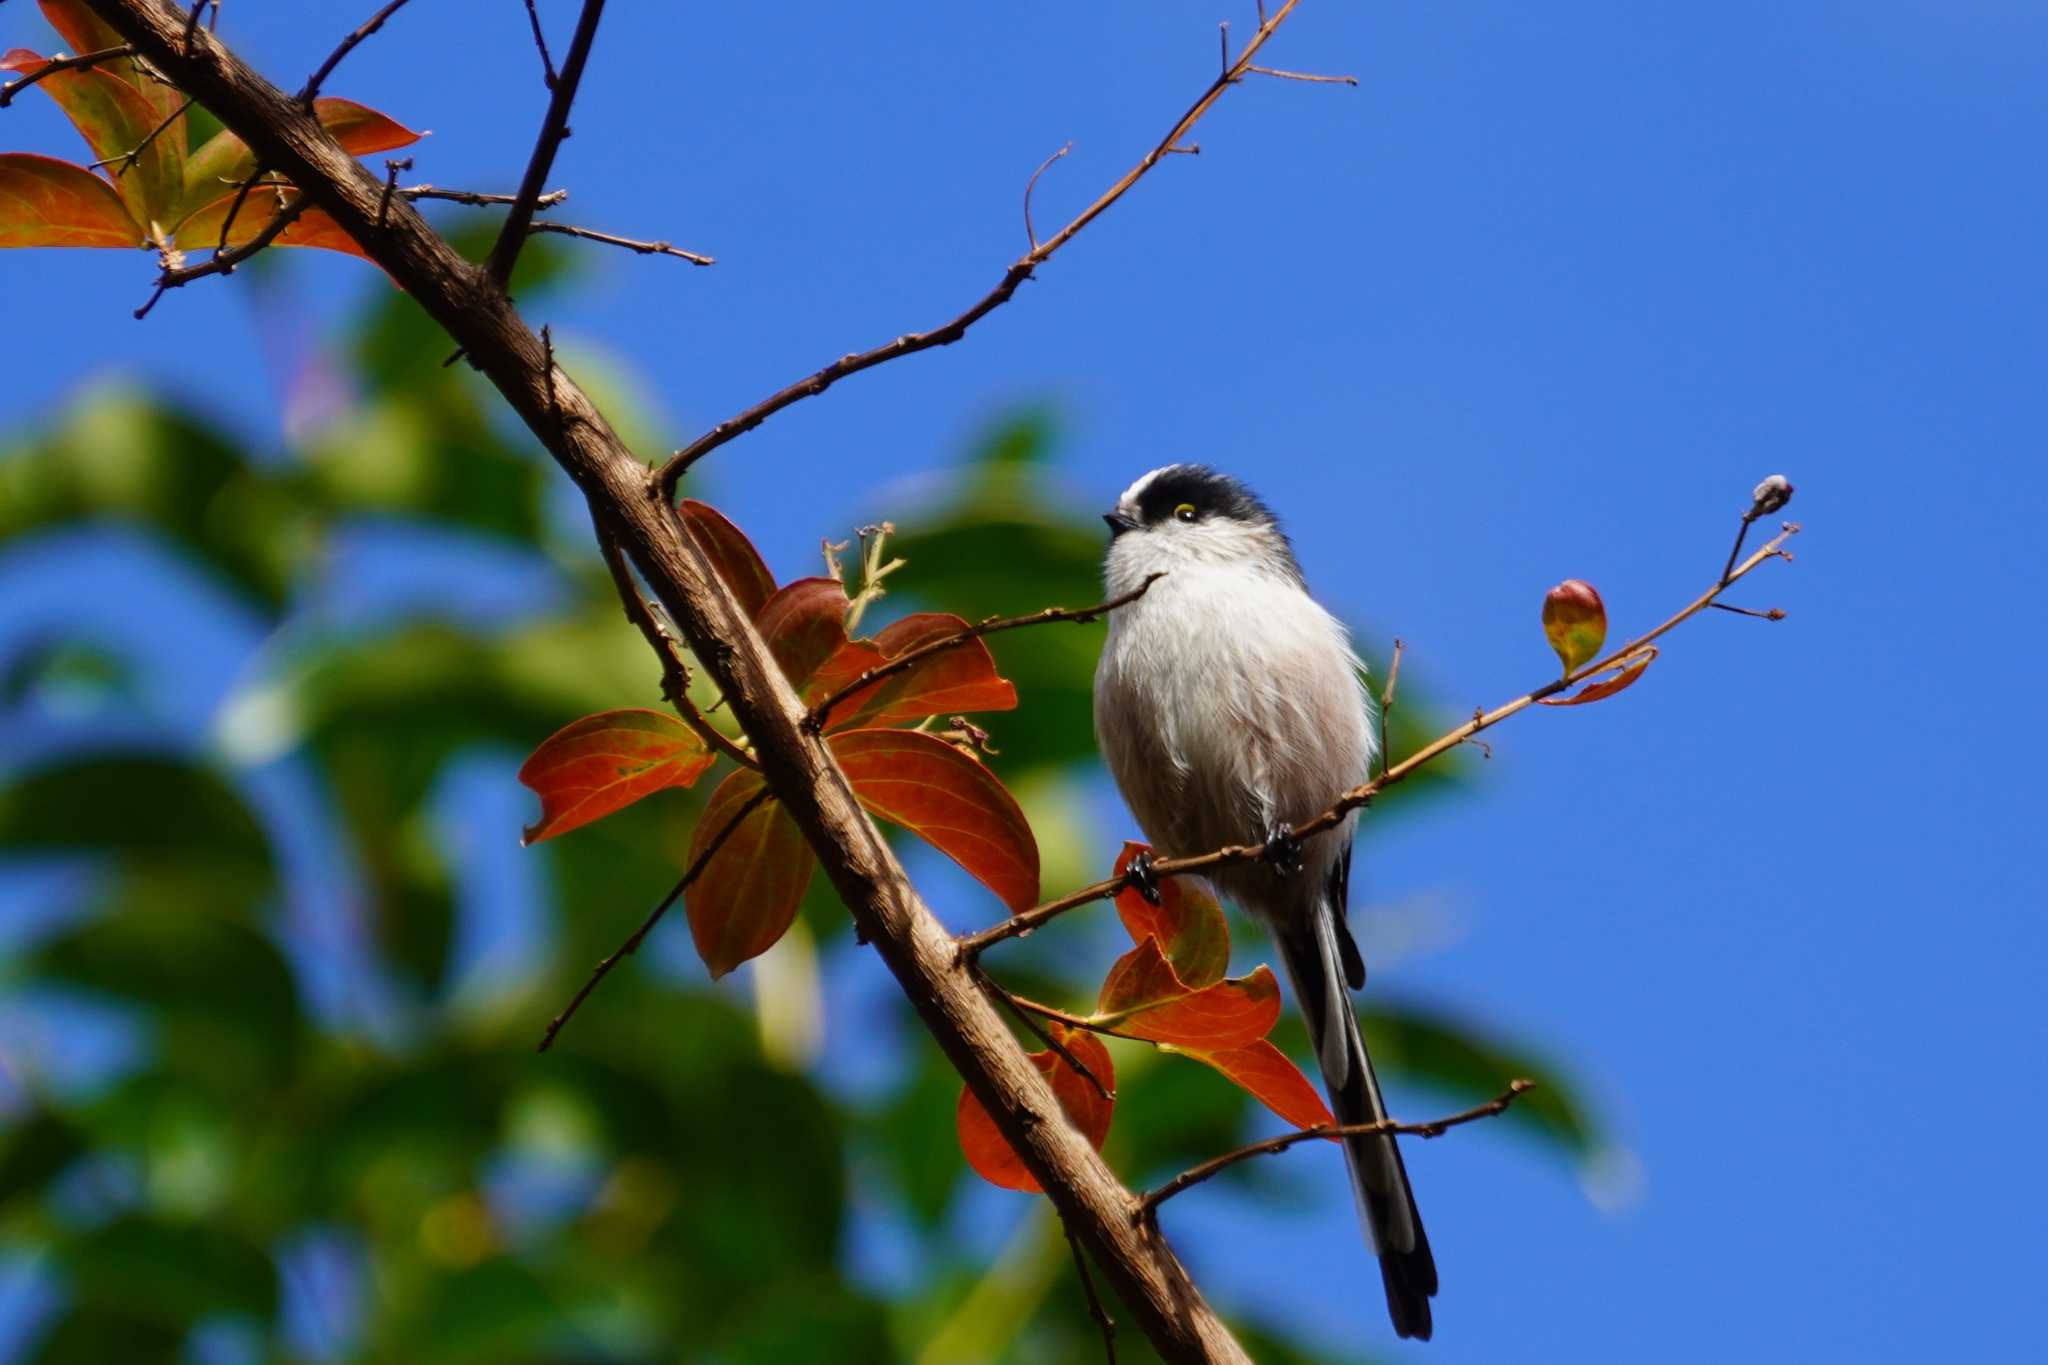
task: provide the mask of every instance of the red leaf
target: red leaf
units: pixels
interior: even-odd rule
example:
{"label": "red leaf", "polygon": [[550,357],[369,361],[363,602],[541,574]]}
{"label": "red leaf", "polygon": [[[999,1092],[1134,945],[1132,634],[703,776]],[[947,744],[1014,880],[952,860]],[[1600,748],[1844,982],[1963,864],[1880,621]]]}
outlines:
{"label": "red leaf", "polygon": [[1568,697],[1542,699],[1541,704],[1552,706],[1573,706],[1601,700],[1610,697],[1632,685],[1659,654],[1655,646],[1649,646],[1634,657],[1622,671],[1614,676],[1588,686]]}
{"label": "red leaf", "polygon": [[834,578],[814,577],[797,580],[781,588],[765,603],[756,616],[756,626],[792,685],[802,694],[807,694],[814,674],[830,658],[849,645],[843,623],[849,601],[840,582]]}
{"label": "red leaf", "polygon": [[[177,219],[184,192],[185,139],[182,116],[174,126],[151,138],[166,116],[137,86],[115,73],[95,67],[62,70],[43,79],[36,88],[51,96],[93,149],[95,159],[122,157],[149,140],[132,167],[118,161],[105,169],[130,216],[141,226],[154,222],[165,227]],[[0,69],[33,74],[48,64],[38,54],[17,48],[0,60]]]}
{"label": "red leaf", "polygon": [[[333,220],[318,208],[307,209],[275,240],[274,245],[323,248],[368,259],[359,245]],[[193,213],[176,229],[175,240],[184,251],[215,250],[221,243],[221,229],[240,191],[231,191]],[[236,211],[226,245],[233,247],[250,241],[279,212],[278,192],[269,188],[250,191]]]}
{"label": "red leaf", "polygon": [[[124,45],[125,40],[79,0],[40,0],[44,18],[61,34],[73,55],[82,55]],[[183,95],[176,88],[152,79],[131,58],[105,62],[99,67],[135,86],[156,109],[160,118],[167,117],[183,103]]]}
{"label": "red leaf", "polygon": [[665,788],[691,786],[716,760],[706,743],[684,723],[653,710],[629,709],[591,715],[566,726],[539,746],[520,769],[517,778],[541,796],[542,820],[524,830],[523,842],[529,845],[585,825]]}
{"label": "red leaf", "polygon": [[[232,193],[255,172],[256,158],[238,134],[224,130],[190,153],[185,166],[185,212],[192,211],[219,198],[223,190]],[[322,97],[315,101],[316,116],[347,152],[358,157],[411,144],[422,136],[375,110],[344,98]]]}
{"label": "red leaf", "polygon": [[1263,1039],[1247,1046],[1220,1052],[1188,1051],[1184,1054],[1213,1067],[1254,1096],[1276,1114],[1300,1128],[1335,1122],[1319,1093],[1303,1074],[1272,1042]]}
{"label": "red leaf", "polygon": [[[775,945],[795,918],[815,864],[815,856],[790,816],[772,799],[744,816],[712,857],[686,895],[686,909],[696,949],[715,979]],[[763,787],[759,774],[743,769],[731,773],[713,793],[696,826],[690,854],[693,864],[713,837],[730,825],[736,812]]]}
{"label": "red leaf", "polygon": [[907,828],[939,849],[1000,897],[1013,914],[1037,903],[1040,859],[1032,831],[1013,798],[986,768],[941,739],[913,730],[863,729],[837,732],[828,741],[861,804],[872,814]]}
{"label": "red leaf", "polygon": [[1245,1047],[1265,1037],[1279,1017],[1280,1003],[1277,983],[1269,967],[1261,966],[1244,978],[1219,981],[1200,990],[1190,990],[1176,974],[1154,938],[1149,938],[1117,961],[1103,984],[1094,1021],[1124,1034],[1185,1049],[1224,1051]]}
{"label": "red leaf", "polygon": [[[975,1172],[995,1185],[1027,1193],[1042,1190],[979,1102],[963,1088],[956,1110],[956,1125],[963,1152]],[[1052,1049],[1028,1054],[1036,1066],[1049,1077],[1053,1092],[1070,1123],[1098,1152],[1106,1139],[1115,1104]],[[1051,1022],[1047,1029],[1113,1095],[1115,1082],[1110,1055],[1099,1039],[1082,1030],[1070,1030]]]}
{"label": "red leaf", "polygon": [[144,236],[107,183],[80,166],[59,159],[24,153],[0,154],[0,248],[41,246],[138,247]]}
{"label": "red leaf", "polygon": [[715,509],[700,501],[686,499],[679,502],[677,509],[687,530],[702,549],[750,619],[758,618],[762,608],[776,590],[774,579],[751,542],[734,524]]}
{"label": "red leaf", "polygon": [[[999,676],[992,656],[983,640],[974,639],[927,656],[901,673],[878,681],[840,701],[828,719],[828,730],[857,725],[877,726],[910,722],[937,715],[1014,709],[1018,702],[1014,685]],[[913,614],[883,629],[872,639],[873,650],[860,643],[829,658],[813,679],[813,689],[820,700],[848,685],[876,663],[867,657],[877,652],[888,661],[931,642],[955,635],[968,626],[962,618],[942,613]]]}
{"label": "red leaf", "polygon": [[[1131,887],[1116,896],[1117,911],[1134,942],[1141,945],[1148,937],[1156,938],[1178,977],[1190,987],[1200,989],[1221,980],[1227,970],[1230,950],[1228,927],[1220,906],[1203,882],[1189,878],[1163,878],[1159,880],[1160,905],[1153,906]],[[1148,849],[1143,843],[1126,842],[1114,869],[1121,876],[1137,853]]]}

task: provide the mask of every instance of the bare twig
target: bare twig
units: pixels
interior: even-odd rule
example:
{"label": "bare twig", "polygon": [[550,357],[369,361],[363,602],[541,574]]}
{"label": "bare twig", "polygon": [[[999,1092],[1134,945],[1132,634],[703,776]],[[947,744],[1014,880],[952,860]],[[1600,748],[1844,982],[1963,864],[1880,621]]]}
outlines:
{"label": "bare twig", "polygon": [[[509,205],[517,201],[516,195],[448,189],[427,184],[399,188],[398,195],[409,200],[442,200],[474,207]],[[550,209],[565,201],[569,196],[567,189],[559,189],[537,196],[534,207],[537,211]]]}
{"label": "bare twig", "polygon": [[741,804],[723,827],[717,831],[671,889],[640,926],[618,949],[597,964],[590,978],[547,1027],[537,1047],[541,1053],[550,1049],[560,1031],[598,985],[623,958],[634,954],[668,910],[696,879],[741,823],[773,795],[771,790],[765,786]]}
{"label": "bare twig", "polygon": [[227,251],[231,230],[252,191],[262,183],[279,191],[292,188],[288,182],[261,182],[267,169],[259,163],[253,167],[249,176],[238,185],[236,195],[222,223],[215,248],[216,256]]}
{"label": "bare twig", "polygon": [[657,254],[679,258],[699,266],[715,265],[715,258],[675,247],[667,241],[642,241],[584,228],[547,221],[529,221],[526,231],[530,233],[554,233],[625,248],[640,254]]}
{"label": "bare twig", "polygon": [[1519,1096],[1534,1088],[1534,1081],[1515,1078],[1504,1091],[1487,1102],[1444,1118],[1420,1123],[1401,1123],[1392,1119],[1353,1125],[1319,1124],[1236,1149],[1193,1167],[1140,1197],[1137,1217],[1144,1223],[1154,1222],[1160,1204],[1243,1160],[1282,1151],[1307,1140],[1353,1136],[1410,1135],[1429,1139],[1441,1136],[1450,1129],[1503,1114]]}
{"label": "bare twig", "polygon": [[[1691,617],[1711,606],[1723,590],[1772,558],[1789,557],[1781,547],[1799,529],[1796,523],[1786,523],[1782,532],[1695,599],[1659,625],[1603,657],[1488,711],[1476,710],[1470,720],[1434,740],[1368,782],[1347,791],[1328,810],[1290,829],[1298,841],[1338,826],[1350,811],[1369,804],[1376,795],[1457,746],[1474,741],[1473,736],[1545,699],[1629,660],[1646,646]],[[957,952],[962,960],[971,960],[994,943],[1028,934],[1046,922],[1081,905],[1115,895],[1131,883],[1126,872],[1015,915],[1000,924],[957,940]],[[1152,871],[1159,876],[1185,875],[1269,857],[1268,844],[1229,846],[1199,855],[1154,861]]]}
{"label": "bare twig", "polygon": [[604,0],[584,0],[563,64],[551,86],[551,99],[516,198],[485,263],[486,275],[502,289],[507,285],[533,219],[534,210],[562,141],[571,134],[568,120],[603,12]]}
{"label": "bare twig", "polygon": [[1082,1248],[1071,1230],[1062,1221],[1062,1229],[1072,1253],[1091,1317],[1095,1322],[1102,1335],[1107,1365],[1116,1365],[1115,1322],[1106,1310],[1097,1292]]}
{"label": "bare twig", "polygon": [[538,15],[534,0],[525,0],[525,7],[529,17],[533,38],[544,68],[544,78],[547,88],[552,91],[556,87],[557,77]]}
{"label": "bare twig", "polygon": [[[998,990],[1012,1007],[1060,1024],[1071,1030],[1082,1030],[1116,1038],[1158,1045],[1157,1041],[1117,1030],[1115,1024],[1054,1007],[1009,991],[983,974],[992,989]],[[1130,1011],[1125,1011],[1118,1019],[1128,1017]]]}
{"label": "bare twig", "polygon": [[1010,300],[1018,288],[1050,257],[1122,197],[1161,160],[1179,148],[1179,142],[1211,108],[1296,7],[1300,0],[1288,0],[1260,27],[1232,65],[1226,66],[1152,150],[1050,239],[1037,244],[1010,266],[993,289],[951,321],[927,331],[906,334],[869,350],[846,355],[719,424],[673,454],[660,470],[660,486],[671,503],[678,480],[697,460],[794,403],[821,393],[843,378],[900,357],[955,342],[977,321]]}
{"label": "bare twig", "polygon": [[653,649],[662,666],[662,693],[685,722],[715,750],[743,767],[759,770],[757,759],[713,726],[688,696],[688,667],[680,645],[657,618],[632,577],[615,534],[606,527],[593,506],[593,519],[603,557],[627,616]]}
{"label": "bare twig", "polygon": [[220,0],[193,0],[189,10],[183,36],[183,50],[189,56],[191,52],[193,39],[196,33],[200,14],[211,6],[208,22],[208,33],[214,32],[219,19]]}
{"label": "bare twig", "polygon": [[1741,615],[1774,621],[1786,619],[1786,612],[1778,607],[1764,610],[1758,610],[1720,602],[1708,604],[1715,609]]}
{"label": "bare twig", "polygon": [[1263,75],[1284,79],[1313,83],[1343,84],[1354,87],[1359,85],[1358,77],[1347,75],[1329,75],[1305,73],[1253,65],[1245,67],[1246,73]]}
{"label": "bare twig", "polygon": [[408,158],[386,159],[387,176],[383,193],[379,203],[377,218],[378,227],[382,229],[387,226],[389,205],[393,196],[397,189],[397,180],[400,172],[411,169],[414,159]]}
{"label": "bare twig", "polygon": [[174,123],[178,121],[195,102],[192,98],[186,97],[179,106],[159,122],[129,151],[88,163],[89,168],[96,169],[118,162],[122,164],[112,173],[117,180],[135,166],[143,153]]}
{"label": "bare twig", "polygon": [[1389,667],[1387,680],[1381,695],[1378,719],[1381,776],[1383,780],[1390,760],[1388,741],[1388,717],[1394,705],[1401,661],[1405,648],[1404,642],[1397,636],[1393,642],[1393,649]]}
{"label": "bare twig", "polygon": [[821,732],[832,710],[850,696],[884,678],[905,671],[923,659],[995,633],[1052,622],[1087,623],[1141,598],[1164,573],[1153,573],[1136,589],[1088,608],[1076,609],[1053,607],[1011,618],[988,618],[961,631],[914,648],[866,671],[814,705],[806,718],[806,726],[814,733]]}
{"label": "bare twig", "polygon": [[1029,179],[1024,196],[1023,210],[1029,248],[1036,251],[1038,244],[1032,217],[1032,199],[1036,184],[1048,168],[1071,152],[1073,143],[1069,141],[1044,161]]}
{"label": "bare twig", "polygon": [[310,110],[324,82],[337,66],[361,43],[374,34],[399,10],[410,0],[391,0],[366,22],[348,35],[309,78],[297,97],[303,107]]}
{"label": "bare twig", "polygon": [[1102,1099],[1108,1102],[1115,1100],[1115,1092],[1067,1047],[1038,1021],[1034,1014],[1053,1015],[1046,1007],[1029,1004],[995,982],[976,964],[971,970],[978,984],[984,992],[1004,1003],[1019,1021],[1070,1067],[1088,1081]]}
{"label": "bare twig", "polygon": [[104,62],[135,55],[135,49],[130,45],[123,44],[76,56],[50,59],[34,72],[0,86],[0,109],[10,104],[17,93],[61,72],[92,67]]}
{"label": "bare twig", "polygon": [[271,220],[247,242],[235,248],[216,251],[212,257],[199,265],[187,267],[168,267],[160,272],[151,297],[132,314],[138,320],[144,319],[167,291],[208,276],[229,274],[239,265],[267,247],[287,230],[312,205],[310,200],[301,195],[283,206]]}

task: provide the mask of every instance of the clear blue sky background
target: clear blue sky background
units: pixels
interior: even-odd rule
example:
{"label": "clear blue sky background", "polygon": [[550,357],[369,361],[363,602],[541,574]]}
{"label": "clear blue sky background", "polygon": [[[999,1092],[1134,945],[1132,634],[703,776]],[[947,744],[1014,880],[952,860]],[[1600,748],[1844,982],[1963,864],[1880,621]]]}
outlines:
{"label": "clear blue sky background", "polygon": [[[1171,160],[960,345],[855,379],[716,455],[716,491],[785,575],[809,564],[820,534],[892,509],[890,485],[944,465],[988,414],[1016,400],[1053,400],[1066,415],[1062,491],[1092,507],[1153,464],[1196,457],[1246,475],[1288,516],[1312,584],[1362,630],[1408,640],[1407,675],[1453,710],[1518,693],[1551,667],[1534,619],[1542,589],[1568,575],[1601,584],[1620,631],[1663,616],[1715,573],[1750,484],[1776,470],[1797,482],[1798,562],[1761,573],[1737,599],[1791,612],[1778,626],[1717,615],[1684,628],[1642,687],[1605,707],[1524,717],[1500,733],[1477,799],[1438,808],[1378,839],[1360,881],[1373,903],[1433,902],[1456,931],[1430,952],[1389,957],[1375,988],[1453,1002],[1574,1062],[1641,1171],[1634,1199],[1604,1211],[1560,1165],[1510,1136],[1462,1133],[1410,1158],[1445,1276],[1434,1346],[1396,1349],[1333,1165],[1322,1211],[1257,1209],[1206,1191],[1175,1207],[1172,1231],[1224,1302],[1306,1317],[1318,1338],[1404,1360],[1996,1360],[2031,1355],[2048,1217],[2038,1172],[2044,884],[2039,861],[2043,558],[2048,10],[2011,0],[1715,5],[1307,4],[1268,52],[1273,65],[1358,74],[1358,90],[1264,81],[1230,93],[1198,133],[1201,156]],[[617,254],[537,321],[624,358],[656,402],[650,428],[671,445],[837,354],[951,317],[1022,249],[1021,186],[1048,152],[1076,143],[1038,189],[1040,231],[1084,204],[1153,141],[1216,69],[1215,21],[1251,32],[1250,5],[613,6],[558,171],[578,221],[713,252],[713,271]],[[81,252],[0,255],[10,318],[0,423],[23,424],[96,376],[141,375],[191,394],[267,444],[282,442],[276,354],[336,323],[366,283],[360,264],[302,253],[291,277],[302,311],[257,324],[244,276],[181,291],[136,325],[148,261]],[[332,87],[437,133],[413,152],[417,179],[511,189],[543,102],[518,4],[444,0],[412,6],[350,61]],[[281,84],[296,84],[353,19],[326,6],[228,5],[223,35]],[[62,595],[118,602],[130,584],[87,554],[0,563],[0,592],[38,600],[31,572],[76,574]],[[229,683],[239,645],[222,629],[185,647],[195,707]],[[70,153],[70,137],[39,100],[0,116],[0,144]],[[0,8],[0,45],[52,46],[31,4]],[[544,0],[561,46],[574,5]],[[1404,1113],[1434,1112],[1437,1096],[1397,1095]]]}

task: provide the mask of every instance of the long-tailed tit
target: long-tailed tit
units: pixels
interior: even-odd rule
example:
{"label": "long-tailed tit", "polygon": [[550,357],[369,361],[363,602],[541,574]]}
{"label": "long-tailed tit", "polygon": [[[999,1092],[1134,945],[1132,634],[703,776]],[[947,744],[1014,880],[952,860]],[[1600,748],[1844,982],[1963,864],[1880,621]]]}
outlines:
{"label": "long-tailed tit", "polygon": [[[1375,752],[1372,705],[1344,627],[1310,596],[1287,538],[1270,510],[1240,482],[1197,465],[1155,469],[1132,484],[1105,518],[1111,530],[1105,572],[1109,594],[1123,595],[1164,571],[1144,596],[1113,613],[1095,679],[1095,722],[1100,745],[1119,788],[1158,856],[1189,856],[1227,845],[1266,842],[1268,858],[1218,869],[1211,878],[1221,893],[1269,926],[1315,1047],[1334,1115],[1343,1125],[1382,1121],[1387,1113],[1347,990],[1364,986],[1365,966],[1345,920],[1355,818],[1297,845],[1287,830],[1329,808],[1342,792],[1365,781]],[[1430,1338],[1437,1271],[1394,1137],[1375,1135],[1345,1139],[1347,1161],[1361,1219],[1379,1260],[1393,1326],[1400,1337]]]}

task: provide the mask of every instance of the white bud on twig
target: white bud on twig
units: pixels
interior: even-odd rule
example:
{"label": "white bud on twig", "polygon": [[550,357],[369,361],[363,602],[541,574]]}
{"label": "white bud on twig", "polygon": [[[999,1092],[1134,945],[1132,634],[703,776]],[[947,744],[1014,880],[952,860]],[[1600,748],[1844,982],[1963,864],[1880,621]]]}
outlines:
{"label": "white bud on twig", "polygon": [[1775,513],[1789,503],[1795,490],[1793,485],[1783,474],[1773,474],[1759,483],[1753,491],[1753,505],[1749,514],[1751,519]]}

